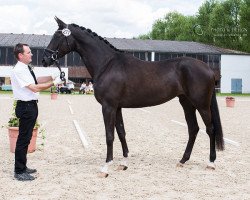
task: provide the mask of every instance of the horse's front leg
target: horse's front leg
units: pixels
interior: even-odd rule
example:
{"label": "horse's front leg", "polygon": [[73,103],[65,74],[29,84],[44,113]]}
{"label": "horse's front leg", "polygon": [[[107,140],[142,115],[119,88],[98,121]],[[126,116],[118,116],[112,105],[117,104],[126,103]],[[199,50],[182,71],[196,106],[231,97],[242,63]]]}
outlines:
{"label": "horse's front leg", "polygon": [[115,124],[116,130],[118,134],[120,142],[121,142],[123,153],[123,159],[119,166],[118,166],[117,170],[126,170],[128,167],[127,159],[128,155],[128,149],[126,139],[126,134],[123,121],[122,113],[121,108],[118,108],[117,111],[116,116],[116,120]]}
{"label": "horse's front leg", "polygon": [[99,177],[107,177],[108,175],[108,170],[109,166],[113,163],[113,149],[114,133],[114,129],[116,117],[116,111],[117,109],[111,106],[107,105],[103,104],[105,105],[102,105],[102,109],[104,121],[106,133],[106,137],[107,153],[106,162],[104,166],[102,167],[101,172],[99,175]]}

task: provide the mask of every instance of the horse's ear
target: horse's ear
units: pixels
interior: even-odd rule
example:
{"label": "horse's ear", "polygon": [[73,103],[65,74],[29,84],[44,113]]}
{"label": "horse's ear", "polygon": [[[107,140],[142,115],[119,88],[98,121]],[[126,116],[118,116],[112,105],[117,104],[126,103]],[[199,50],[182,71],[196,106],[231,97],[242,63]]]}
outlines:
{"label": "horse's ear", "polygon": [[66,24],[61,20],[55,16],[55,19],[58,24],[59,28],[65,28],[66,26]]}

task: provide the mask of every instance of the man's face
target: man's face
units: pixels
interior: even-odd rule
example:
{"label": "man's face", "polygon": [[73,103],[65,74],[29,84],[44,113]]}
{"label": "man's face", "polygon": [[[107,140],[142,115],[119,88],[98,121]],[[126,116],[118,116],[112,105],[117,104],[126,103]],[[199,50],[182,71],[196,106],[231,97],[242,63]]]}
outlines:
{"label": "man's face", "polygon": [[28,65],[29,64],[32,62],[32,58],[33,54],[31,52],[30,48],[27,46],[23,46],[24,51],[23,53],[19,53],[19,61],[23,62],[23,63]]}

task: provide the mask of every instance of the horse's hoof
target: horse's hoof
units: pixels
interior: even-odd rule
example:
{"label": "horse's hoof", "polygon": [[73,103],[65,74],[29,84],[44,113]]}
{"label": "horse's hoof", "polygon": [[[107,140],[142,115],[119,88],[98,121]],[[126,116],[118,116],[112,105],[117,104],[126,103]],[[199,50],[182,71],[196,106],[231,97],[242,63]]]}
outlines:
{"label": "horse's hoof", "polygon": [[183,164],[179,162],[180,163],[177,163],[176,167],[182,167],[180,168],[184,167],[184,164]]}
{"label": "horse's hoof", "polygon": [[206,169],[211,170],[215,170],[215,164],[213,162],[209,162],[207,165]]}
{"label": "horse's hoof", "polygon": [[124,165],[119,165],[116,170],[119,171],[123,170],[124,171],[128,169],[128,167]]}
{"label": "horse's hoof", "polygon": [[100,172],[98,175],[99,178],[107,178],[109,174],[104,172]]}

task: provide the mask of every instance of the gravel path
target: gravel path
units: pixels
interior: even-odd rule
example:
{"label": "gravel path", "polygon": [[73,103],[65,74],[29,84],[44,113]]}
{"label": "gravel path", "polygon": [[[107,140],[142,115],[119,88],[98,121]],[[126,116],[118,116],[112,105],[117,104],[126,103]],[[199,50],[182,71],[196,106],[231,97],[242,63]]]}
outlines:
{"label": "gravel path", "polygon": [[[218,101],[225,138],[232,140],[233,144],[226,143],[226,150],[217,154],[216,171],[205,170],[209,155],[209,140],[207,135],[200,131],[197,138],[190,161],[185,164],[184,168],[177,168],[176,165],[182,156],[188,139],[187,128],[181,124],[185,122],[182,109],[177,99],[171,101],[162,105],[140,109],[123,109],[123,114],[127,136],[127,141],[130,152],[128,170],[119,172],[115,170],[122,158],[122,152],[120,143],[116,134],[114,145],[114,163],[110,170],[109,178],[98,178],[97,174],[104,163],[106,156],[105,134],[101,107],[92,95],[59,95],[58,100],[51,100],[49,95],[41,95],[39,102],[39,121],[46,130],[46,138],[43,142],[40,134],[37,142],[38,148],[35,152],[28,155],[28,163],[30,167],[34,167],[38,170],[37,179],[32,182],[19,182],[13,179],[13,170],[14,154],[9,151],[9,140],[6,128],[1,128],[0,153],[1,164],[0,181],[1,188],[0,199],[7,200],[38,200],[95,199],[99,200],[114,199],[141,199],[146,200],[171,199],[202,199],[209,200],[213,199],[238,200],[250,199],[250,153],[249,149],[250,139],[250,97],[238,97],[234,108],[225,107],[225,98],[219,97]],[[10,95],[0,94],[0,125],[5,125],[10,117],[13,100]],[[89,148],[84,148],[74,125],[74,120],[78,123],[89,144]],[[199,116],[198,120],[201,129],[206,130]],[[45,147],[40,145],[45,141]]]}

